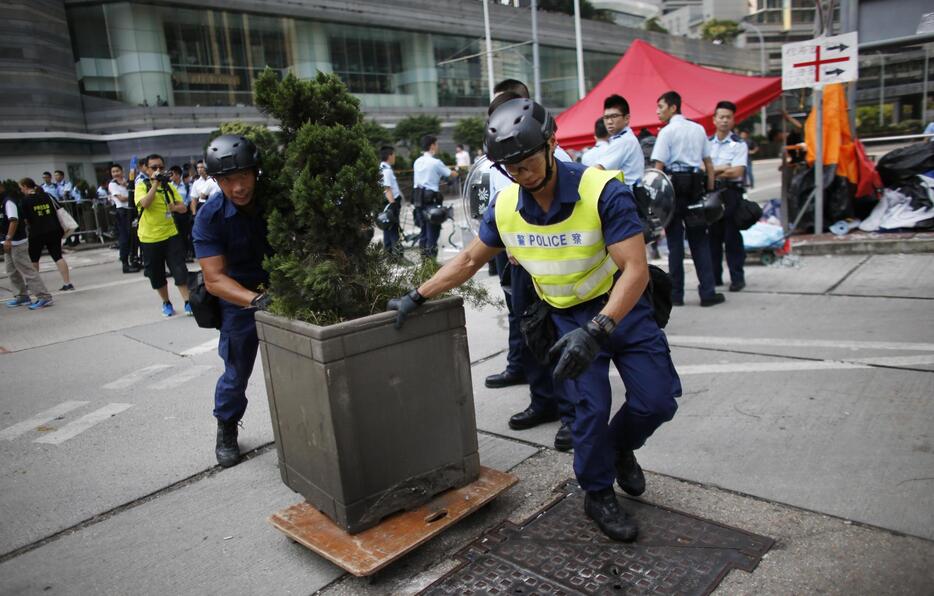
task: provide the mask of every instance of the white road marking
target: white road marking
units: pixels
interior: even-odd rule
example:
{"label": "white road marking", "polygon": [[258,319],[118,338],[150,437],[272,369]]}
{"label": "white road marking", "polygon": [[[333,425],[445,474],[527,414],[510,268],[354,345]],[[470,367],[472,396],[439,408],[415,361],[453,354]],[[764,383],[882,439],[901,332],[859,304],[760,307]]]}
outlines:
{"label": "white road marking", "polygon": [[926,365],[934,364],[934,355],[926,354],[921,355],[907,356],[871,357],[855,359],[847,359],[847,361],[884,366],[903,366]]}
{"label": "white road marking", "polygon": [[188,349],[180,353],[183,356],[192,356],[217,350],[219,341],[219,337],[217,337],[197,346]]}
{"label": "white road marking", "polygon": [[183,384],[199,376],[213,367],[209,365],[196,365],[191,367],[184,369],[148,386],[148,389],[155,390],[163,390],[170,389]]}
{"label": "white road marking", "polygon": [[763,338],[718,337],[700,336],[686,336],[668,335],[668,341],[672,344],[685,344],[715,346],[748,346],[836,348],[855,350],[866,349],[899,350],[934,351],[934,343],[891,342],[832,340]]}
{"label": "white road marking", "polygon": [[0,431],[0,439],[12,440],[23,434],[64,414],[85,405],[90,402],[84,401],[66,401],[54,407],[37,414],[30,418]]}
{"label": "white road marking", "polygon": [[872,367],[865,364],[857,364],[839,361],[815,361],[795,360],[797,361],[773,362],[755,362],[677,366],[676,370],[680,376],[700,374],[710,374],[768,372],[786,372],[816,370],[868,369]]}
{"label": "white road marking", "polygon": [[58,290],[50,292],[54,295],[75,294],[99,289],[132,284],[147,280],[143,276],[127,279],[104,283],[86,286],[79,286],[74,289],[75,290],[63,291]]}
{"label": "white road marking", "polygon": [[171,366],[167,364],[158,364],[138,369],[116,380],[103,386],[103,389],[115,390],[124,389],[133,385],[158,372]]}
{"label": "white road marking", "polygon": [[34,440],[35,443],[52,444],[60,444],[74,437],[95,425],[131,407],[133,404],[117,403],[111,403],[101,408],[71,422],[54,432]]}

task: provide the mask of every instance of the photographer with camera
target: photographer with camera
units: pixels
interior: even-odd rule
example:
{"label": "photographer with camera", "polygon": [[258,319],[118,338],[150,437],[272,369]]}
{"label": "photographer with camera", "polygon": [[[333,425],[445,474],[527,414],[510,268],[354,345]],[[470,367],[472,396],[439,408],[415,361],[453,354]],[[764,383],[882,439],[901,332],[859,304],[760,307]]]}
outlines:
{"label": "photographer with camera", "polygon": [[138,232],[145,274],[162,300],[162,314],[167,317],[175,315],[175,311],[169,299],[165,271],[167,265],[184,301],[184,309],[187,316],[192,314],[188,301],[189,295],[187,284],[188,272],[185,263],[185,246],[174,221],[173,213],[187,213],[187,208],[176,190],[170,183],[171,173],[165,169],[164,159],[157,153],[144,158],[149,173],[147,178],[139,178],[135,190],[136,203],[141,213],[138,226]]}

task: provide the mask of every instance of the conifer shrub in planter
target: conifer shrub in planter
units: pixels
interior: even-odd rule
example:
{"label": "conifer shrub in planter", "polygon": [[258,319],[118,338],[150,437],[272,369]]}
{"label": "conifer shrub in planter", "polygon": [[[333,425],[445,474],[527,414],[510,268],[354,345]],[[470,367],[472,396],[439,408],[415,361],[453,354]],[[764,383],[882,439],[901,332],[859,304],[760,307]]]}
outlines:
{"label": "conifer shrub in planter", "polygon": [[[394,328],[394,313],[383,312],[388,299],[401,295],[436,270],[433,262],[405,268],[393,263],[380,248],[370,243],[368,233],[382,200],[378,166],[357,101],[334,74],[320,74],[312,81],[267,71],[256,81],[255,105],[281,124],[276,140],[258,139],[264,165],[259,192],[268,223],[269,240],[276,253],[263,264],[270,275],[271,309],[255,314],[282,480],[344,529],[354,533],[377,524],[385,515],[422,504],[439,492],[472,482],[479,476],[475,414],[462,298],[449,297],[427,303],[401,331]],[[470,298],[482,301],[487,297],[475,287],[467,291]],[[245,128],[244,135],[270,134]]]}

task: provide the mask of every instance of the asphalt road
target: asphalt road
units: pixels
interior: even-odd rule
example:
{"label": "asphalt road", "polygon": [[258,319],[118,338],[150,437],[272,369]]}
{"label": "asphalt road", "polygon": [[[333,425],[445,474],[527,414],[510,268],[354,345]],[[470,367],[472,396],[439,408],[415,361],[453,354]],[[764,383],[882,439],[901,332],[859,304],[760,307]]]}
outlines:
{"label": "asphalt road", "polygon": [[[102,249],[71,254],[76,292],[55,293],[55,306],[40,311],[0,308],[0,478],[0,593],[311,593],[334,582],[343,572],[278,534],[264,521],[271,513],[301,499],[279,480],[261,366],[254,373],[240,445],[252,458],[230,471],[214,467],[213,387],[221,370],[214,331],[199,329],[189,317],[161,318],[159,301],[142,276],[121,274],[114,251]],[[711,309],[698,308],[695,291],[687,291],[687,306],[675,310],[667,331],[685,391],[677,417],[658,431],[639,455],[644,468],[664,475],[919,538],[922,546],[934,541],[934,400],[934,257],[923,255],[808,257],[791,267],[749,267],[748,290]],[[467,313],[482,462],[506,470],[549,452],[555,425],[519,432],[508,430],[506,418],[527,405],[527,388],[487,390],[482,377],[502,369],[506,334],[505,313],[490,308]],[[547,460],[553,475],[570,477],[569,458],[560,454]],[[507,503],[526,504],[531,497],[521,485]],[[42,273],[49,287],[61,286],[57,273]],[[425,552],[445,561],[445,550],[428,545]],[[618,401],[625,391],[615,376],[612,384]],[[0,290],[9,290],[9,280],[0,277]],[[478,276],[495,291],[495,279]]]}

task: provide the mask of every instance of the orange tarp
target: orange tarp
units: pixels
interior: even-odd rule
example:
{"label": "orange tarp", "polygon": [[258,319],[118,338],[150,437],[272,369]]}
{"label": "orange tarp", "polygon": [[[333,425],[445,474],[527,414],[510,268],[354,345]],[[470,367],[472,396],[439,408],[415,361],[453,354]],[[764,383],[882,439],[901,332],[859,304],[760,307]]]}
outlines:
{"label": "orange tarp", "polygon": [[[856,196],[866,196],[872,194],[874,189],[882,186],[873,163],[866,157],[864,149],[859,141],[853,139],[848,117],[848,106],[844,84],[837,83],[825,86],[823,92],[823,161],[824,165],[837,164],[837,174],[846,178],[857,187]],[[816,158],[816,108],[812,108],[805,124],[805,141],[807,148],[807,162],[812,166]]]}

